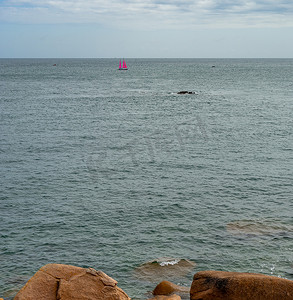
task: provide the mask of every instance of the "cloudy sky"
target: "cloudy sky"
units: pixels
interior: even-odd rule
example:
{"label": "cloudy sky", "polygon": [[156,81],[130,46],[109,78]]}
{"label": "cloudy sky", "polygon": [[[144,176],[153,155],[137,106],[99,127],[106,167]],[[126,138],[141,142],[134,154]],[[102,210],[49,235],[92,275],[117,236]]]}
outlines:
{"label": "cloudy sky", "polygon": [[180,57],[203,58],[216,57],[293,57],[293,0],[0,0],[0,57]]}

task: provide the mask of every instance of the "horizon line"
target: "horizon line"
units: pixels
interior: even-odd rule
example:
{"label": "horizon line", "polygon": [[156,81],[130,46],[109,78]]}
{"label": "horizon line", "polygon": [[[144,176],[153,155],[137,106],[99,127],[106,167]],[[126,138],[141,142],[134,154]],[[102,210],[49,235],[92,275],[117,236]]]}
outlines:
{"label": "horizon line", "polygon": [[[293,59],[293,57],[124,57],[124,59]],[[123,59],[120,57],[0,57],[0,59]]]}

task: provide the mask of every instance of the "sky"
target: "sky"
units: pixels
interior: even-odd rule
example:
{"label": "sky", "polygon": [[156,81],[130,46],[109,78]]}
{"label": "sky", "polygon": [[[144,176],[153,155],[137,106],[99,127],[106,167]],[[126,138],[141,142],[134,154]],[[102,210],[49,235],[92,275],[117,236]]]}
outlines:
{"label": "sky", "polygon": [[0,58],[112,58],[116,57],[135,58],[293,58],[293,0],[0,0]]}

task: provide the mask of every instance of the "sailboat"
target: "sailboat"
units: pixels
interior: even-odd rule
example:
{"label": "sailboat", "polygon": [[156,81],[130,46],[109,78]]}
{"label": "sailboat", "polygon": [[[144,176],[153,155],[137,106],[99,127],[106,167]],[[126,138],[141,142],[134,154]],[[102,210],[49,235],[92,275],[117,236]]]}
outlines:
{"label": "sailboat", "polygon": [[123,62],[122,63],[120,59],[119,63],[119,67],[118,70],[128,70],[125,60],[123,58]]}

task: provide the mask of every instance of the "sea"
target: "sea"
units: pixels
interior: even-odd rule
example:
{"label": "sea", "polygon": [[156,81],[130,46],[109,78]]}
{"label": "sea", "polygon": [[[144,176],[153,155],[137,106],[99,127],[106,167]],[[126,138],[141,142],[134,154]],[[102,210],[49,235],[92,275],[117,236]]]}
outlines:
{"label": "sea", "polygon": [[[0,59],[0,297],[10,300],[32,275],[46,263],[60,263],[101,270],[118,281],[118,285],[134,300],[151,298],[150,293],[160,281],[165,280],[184,286],[190,286],[194,273],[204,270],[217,270],[261,273],[293,280],[293,59],[126,59],[128,71],[118,70],[119,59]],[[189,94],[177,94],[181,91],[193,92]]]}

